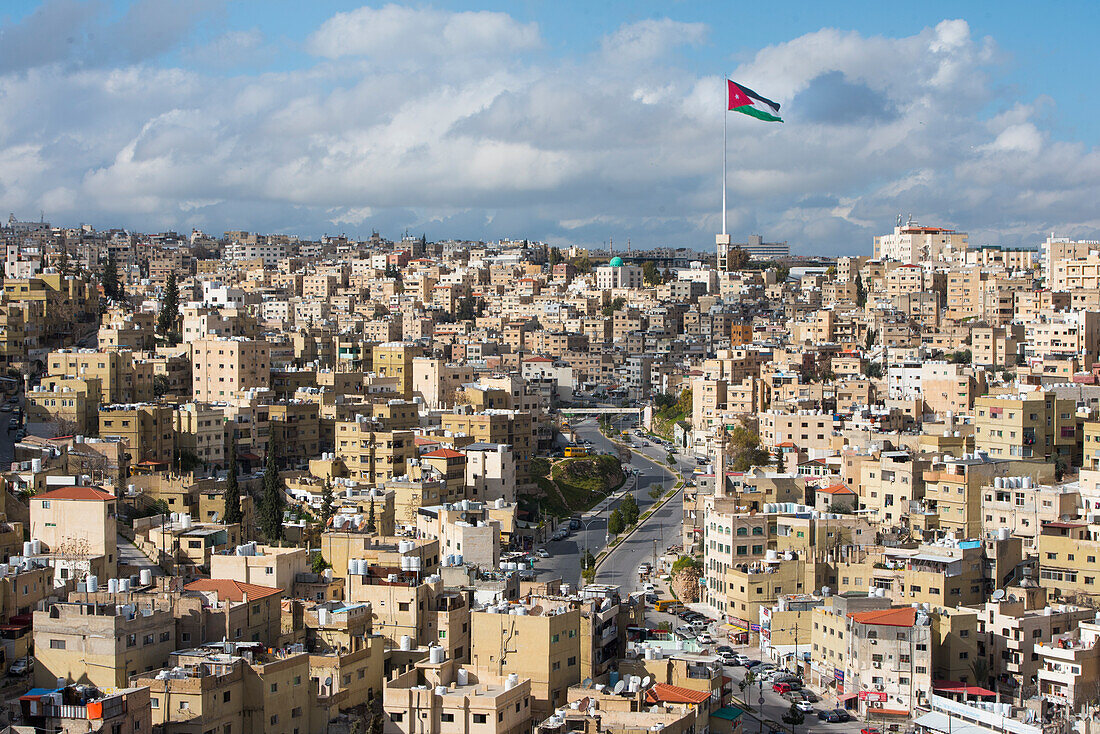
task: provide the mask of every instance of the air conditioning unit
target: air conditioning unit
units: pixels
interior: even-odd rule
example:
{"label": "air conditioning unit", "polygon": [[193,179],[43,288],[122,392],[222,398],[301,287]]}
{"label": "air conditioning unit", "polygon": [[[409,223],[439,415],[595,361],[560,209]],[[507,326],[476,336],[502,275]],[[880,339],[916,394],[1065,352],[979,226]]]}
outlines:
{"label": "air conditioning unit", "polygon": [[872,663],[874,669],[881,669],[882,665],[881,662],[876,661]]}
{"label": "air conditioning unit", "polygon": [[878,684],[879,685],[875,685],[875,690],[878,691],[884,691],[884,685]]}

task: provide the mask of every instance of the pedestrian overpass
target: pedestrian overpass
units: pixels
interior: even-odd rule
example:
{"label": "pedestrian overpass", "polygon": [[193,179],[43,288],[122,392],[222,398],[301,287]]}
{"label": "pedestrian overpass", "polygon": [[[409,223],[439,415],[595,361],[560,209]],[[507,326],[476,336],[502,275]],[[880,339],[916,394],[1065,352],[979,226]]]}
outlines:
{"label": "pedestrian overpass", "polygon": [[564,416],[591,416],[614,415],[630,415],[641,416],[645,408],[626,408],[602,407],[600,408],[559,408],[558,413]]}

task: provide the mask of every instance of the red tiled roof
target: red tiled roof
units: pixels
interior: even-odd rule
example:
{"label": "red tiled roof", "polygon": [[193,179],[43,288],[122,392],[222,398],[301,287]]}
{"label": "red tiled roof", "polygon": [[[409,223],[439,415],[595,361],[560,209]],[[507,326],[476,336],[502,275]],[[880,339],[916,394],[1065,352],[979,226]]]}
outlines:
{"label": "red tiled roof", "polygon": [[414,443],[417,445],[437,445],[441,442],[431,439],[424,437],[416,436],[418,437],[414,437]]}
{"label": "red tiled roof", "polygon": [[847,614],[847,616],[857,622],[864,624],[903,627],[912,627],[916,620],[916,610],[911,607],[902,607]]}
{"label": "red tiled roof", "polygon": [[786,441],[777,445],[777,448],[792,448],[797,447],[795,443],[790,441]]}
{"label": "red tiled roof", "polygon": [[647,700],[652,703],[661,702],[701,704],[710,699],[709,692],[695,690],[663,683],[659,683],[647,691]]}
{"label": "red tiled roof", "polygon": [[840,494],[855,494],[855,492],[843,484],[837,484],[817,489],[817,491],[833,495]]}
{"label": "red tiled roof", "polygon": [[1043,523],[1042,527],[1049,527],[1061,529],[1069,529],[1085,527],[1085,523],[1059,522],[1051,521],[1049,522]]}
{"label": "red tiled roof", "polygon": [[422,455],[422,458],[457,458],[464,457],[464,454],[452,449],[442,448],[429,452]]}
{"label": "red tiled roof", "polygon": [[219,600],[242,602],[246,593],[250,601],[282,593],[282,589],[250,584],[228,579],[199,579],[186,585],[184,590],[203,592],[215,592]]}
{"label": "red tiled roof", "polygon": [[71,487],[65,487],[39,494],[33,496],[37,499],[80,500],[105,501],[117,500],[116,496],[103,490],[94,487],[82,486],[73,486]]}
{"label": "red tiled roof", "polygon": [[908,716],[910,712],[906,709],[874,708],[874,709],[869,710],[881,715],[900,716]]}

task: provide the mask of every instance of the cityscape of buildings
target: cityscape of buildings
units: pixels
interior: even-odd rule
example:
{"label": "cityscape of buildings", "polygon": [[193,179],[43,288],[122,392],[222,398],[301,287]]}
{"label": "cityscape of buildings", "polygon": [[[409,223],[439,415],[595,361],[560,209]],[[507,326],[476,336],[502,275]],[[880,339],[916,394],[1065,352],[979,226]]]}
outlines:
{"label": "cityscape of buildings", "polygon": [[317,240],[243,231],[148,234],[20,221],[13,215],[0,229],[5,254],[0,323],[4,425],[0,427],[0,619],[5,724],[13,731],[211,734],[361,732],[396,734],[615,732],[729,733],[769,729],[1050,734],[1095,731],[1100,688],[1100,243],[1050,237],[1027,250],[971,245],[965,232],[902,220],[855,255],[829,259],[791,256],[788,244],[719,235],[714,254],[681,250],[598,252],[532,242],[323,237]]}

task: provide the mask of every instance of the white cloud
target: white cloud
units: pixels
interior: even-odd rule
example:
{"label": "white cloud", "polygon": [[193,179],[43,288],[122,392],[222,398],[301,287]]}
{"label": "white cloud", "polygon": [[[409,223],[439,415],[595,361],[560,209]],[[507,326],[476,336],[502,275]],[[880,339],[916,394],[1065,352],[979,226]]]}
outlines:
{"label": "white cloud", "polygon": [[481,11],[450,12],[432,9],[417,9],[390,3],[380,8],[364,7],[336,14],[309,37],[305,48],[315,55],[332,59],[350,56],[362,56],[380,58],[395,57],[405,60],[414,60],[418,57],[497,56],[502,53],[530,50],[541,44],[537,24],[521,24],[505,13]]}
{"label": "white cloud", "polygon": [[[502,13],[461,13],[387,5],[336,14],[308,38],[317,63],[299,71],[238,75],[128,63],[130,52],[98,65],[73,65],[74,56],[47,49],[27,67],[0,67],[0,210],[103,226],[232,228],[319,234],[334,226],[395,235],[405,228],[439,237],[519,236],[595,244],[631,238],[635,247],[667,244],[710,247],[719,221],[723,79],[685,71],[678,49],[707,42],[707,28],[663,19],[644,20],[614,30],[589,54],[547,59],[537,28]],[[1083,145],[1053,140],[1044,121],[1054,101],[1001,99],[997,48],[989,39],[974,39],[964,21],[946,21],[907,37],[886,39],[828,28],[762,49],[733,72],[733,77],[782,103],[786,124],[767,124],[738,115],[729,115],[731,231],[789,239],[797,252],[869,252],[872,234],[888,229],[898,212],[913,212],[921,221],[970,230],[974,242],[1032,243],[1046,230],[1096,237],[1100,194],[1100,153]],[[260,33],[247,30],[226,32],[183,56],[230,57],[234,48],[262,54],[269,44]],[[103,27],[99,16],[71,22],[55,14],[38,22],[43,34]]]}

